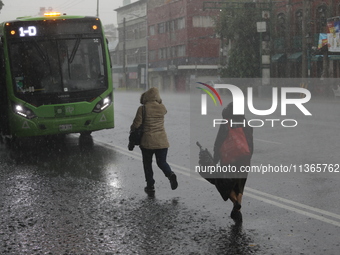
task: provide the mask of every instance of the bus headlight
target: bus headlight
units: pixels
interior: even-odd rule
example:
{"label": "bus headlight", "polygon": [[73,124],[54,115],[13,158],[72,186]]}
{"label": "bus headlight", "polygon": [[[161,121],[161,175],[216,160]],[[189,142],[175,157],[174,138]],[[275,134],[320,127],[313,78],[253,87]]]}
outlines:
{"label": "bus headlight", "polygon": [[19,104],[14,104],[13,102],[13,109],[15,113],[25,118],[30,119],[35,118],[36,116],[33,111],[28,108],[24,106]]}
{"label": "bus headlight", "polygon": [[106,109],[111,103],[111,96],[108,96],[98,102],[93,110],[93,112],[98,113]]}

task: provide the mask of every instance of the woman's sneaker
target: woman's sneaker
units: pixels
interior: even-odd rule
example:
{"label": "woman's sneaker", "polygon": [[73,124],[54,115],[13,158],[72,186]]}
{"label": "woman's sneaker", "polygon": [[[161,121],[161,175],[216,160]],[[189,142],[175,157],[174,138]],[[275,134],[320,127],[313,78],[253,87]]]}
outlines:
{"label": "woman's sneaker", "polygon": [[144,190],[148,195],[153,194],[155,193],[155,189],[154,186],[146,186],[144,189]]}
{"label": "woman's sneaker", "polygon": [[178,187],[177,177],[176,177],[175,173],[173,173],[168,177],[170,181],[171,189],[174,190]]}

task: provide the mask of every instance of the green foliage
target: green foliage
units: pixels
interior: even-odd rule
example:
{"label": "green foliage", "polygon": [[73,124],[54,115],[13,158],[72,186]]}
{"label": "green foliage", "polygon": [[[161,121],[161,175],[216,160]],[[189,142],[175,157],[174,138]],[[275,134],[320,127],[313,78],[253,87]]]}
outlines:
{"label": "green foliage", "polygon": [[221,13],[216,23],[216,31],[221,37],[231,42],[231,49],[228,54],[228,63],[227,68],[222,70],[222,76],[227,77],[245,78],[260,77],[260,37],[256,27],[256,22],[261,20],[260,11],[253,8],[237,8],[220,11]]}
{"label": "green foliage", "polygon": [[5,4],[1,1],[3,0],[0,0],[0,12],[3,7],[4,5]]}

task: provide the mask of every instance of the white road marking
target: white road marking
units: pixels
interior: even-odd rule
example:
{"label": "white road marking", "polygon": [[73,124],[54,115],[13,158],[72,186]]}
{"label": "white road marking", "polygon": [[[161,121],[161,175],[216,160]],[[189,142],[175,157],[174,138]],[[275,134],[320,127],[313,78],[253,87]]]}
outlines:
{"label": "white road marking", "polygon": [[277,144],[283,144],[279,142],[270,141],[261,139],[255,139],[254,137],[254,140],[266,143]]}
{"label": "white road marking", "polygon": [[[246,186],[245,190],[247,196],[278,207],[315,219],[335,226],[340,227],[340,221],[333,220],[325,217],[328,216],[340,220],[340,215],[317,208],[306,205],[293,201],[250,188]],[[127,156],[131,157],[137,160],[142,160],[141,153],[133,151],[129,151],[125,148],[96,140],[96,143],[106,148],[111,149],[116,149],[120,153]],[[197,180],[205,182],[206,180],[199,176],[195,176],[192,174],[190,174],[190,169],[171,163],[168,164],[174,168],[180,173],[187,176],[191,176]],[[312,212],[305,211],[307,210],[312,211]],[[303,208],[301,209],[295,207],[297,207]],[[314,214],[316,213],[321,215]]]}
{"label": "white road marking", "polygon": [[[247,196],[261,201],[269,204],[295,212],[305,216],[319,220],[333,225],[336,226],[340,227],[340,222],[326,218],[323,216],[316,215],[316,214],[301,210],[278,202],[261,197],[257,195],[252,194],[248,192],[246,194]],[[319,210],[320,209],[314,208],[315,210]]]}
{"label": "white road marking", "polygon": [[263,192],[251,188],[245,187],[246,191],[249,191],[258,195],[264,196],[272,199],[278,201],[285,203],[290,204],[297,207],[301,207],[301,208],[319,213],[323,215],[326,215],[340,220],[340,215],[333,213],[320,209],[306,205],[290,200],[276,196]]}

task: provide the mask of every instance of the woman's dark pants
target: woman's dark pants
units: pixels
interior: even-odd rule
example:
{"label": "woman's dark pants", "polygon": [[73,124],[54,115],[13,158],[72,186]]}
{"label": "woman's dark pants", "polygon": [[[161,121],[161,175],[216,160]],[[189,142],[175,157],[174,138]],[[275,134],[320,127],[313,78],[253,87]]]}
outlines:
{"label": "woman's dark pants", "polygon": [[167,156],[168,148],[160,149],[149,149],[141,148],[143,160],[143,164],[146,182],[148,187],[152,187],[154,185],[155,181],[153,178],[152,159],[152,158],[155,153],[156,158],[156,162],[159,168],[162,170],[166,177],[169,177],[172,173],[172,171],[169,165],[166,161]]}

